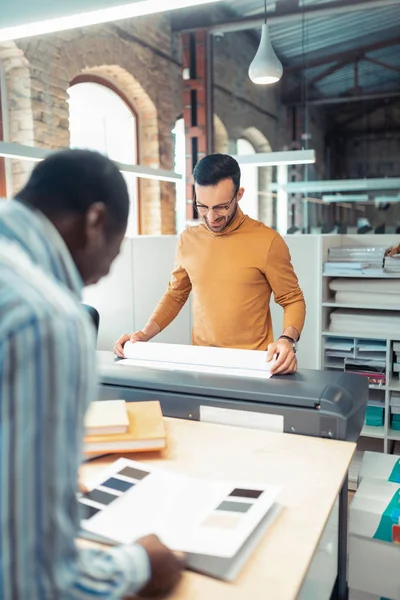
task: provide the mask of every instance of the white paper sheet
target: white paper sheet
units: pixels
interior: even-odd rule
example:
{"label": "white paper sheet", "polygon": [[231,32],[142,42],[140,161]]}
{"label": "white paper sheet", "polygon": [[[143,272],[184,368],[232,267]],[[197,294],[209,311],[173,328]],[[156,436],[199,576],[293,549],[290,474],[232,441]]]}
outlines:
{"label": "white paper sheet", "polygon": [[266,362],[267,352],[261,351],[243,350],[156,343],[148,343],[138,342],[134,344],[128,342],[124,348],[125,358],[116,364],[124,366],[134,366],[172,371],[184,371],[194,373],[204,373],[217,374],[232,377],[246,377],[267,379],[271,377],[270,369],[273,362]]}

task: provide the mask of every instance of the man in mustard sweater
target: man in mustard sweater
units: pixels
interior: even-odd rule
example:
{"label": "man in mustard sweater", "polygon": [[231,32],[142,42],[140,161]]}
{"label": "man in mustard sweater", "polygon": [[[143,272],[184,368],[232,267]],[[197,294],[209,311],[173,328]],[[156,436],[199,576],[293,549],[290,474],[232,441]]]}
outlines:
{"label": "man in mustard sweater", "polygon": [[[245,349],[268,350],[267,361],[278,355],[273,367],[274,374],[292,373],[297,369],[296,351],[297,343],[305,321],[305,301],[294,272],[287,245],[278,233],[265,225],[243,214],[239,206],[244,190],[240,185],[240,168],[236,160],[226,155],[217,154],[204,157],[197,165],[194,172],[195,188],[195,207],[203,222],[198,226],[189,227],[179,237],[174,268],[168,288],[149,320],[143,329],[133,334],[126,334],[117,340],[114,351],[118,356],[123,357],[123,346],[128,341],[149,341],[173,321],[193,291],[194,322],[192,338],[195,345]],[[276,302],[284,308],[283,334],[274,342],[270,310],[270,300],[272,292]]]}

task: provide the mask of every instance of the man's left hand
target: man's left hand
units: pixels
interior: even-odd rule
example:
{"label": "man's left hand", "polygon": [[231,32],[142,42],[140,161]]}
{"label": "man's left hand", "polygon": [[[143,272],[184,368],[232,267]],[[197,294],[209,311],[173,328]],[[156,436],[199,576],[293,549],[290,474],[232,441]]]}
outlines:
{"label": "man's left hand", "polygon": [[296,372],[297,368],[297,359],[291,343],[285,339],[281,339],[268,345],[267,360],[269,363],[276,354],[276,359],[271,368],[271,375],[277,375],[290,374]]}

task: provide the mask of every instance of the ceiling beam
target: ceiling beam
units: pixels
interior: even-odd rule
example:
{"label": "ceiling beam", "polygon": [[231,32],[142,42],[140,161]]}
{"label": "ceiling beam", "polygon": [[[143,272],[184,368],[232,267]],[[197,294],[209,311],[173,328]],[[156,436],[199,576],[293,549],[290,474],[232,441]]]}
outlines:
{"label": "ceiling beam", "polygon": [[377,59],[366,56],[364,56],[363,59],[368,62],[386,69],[396,71],[394,72],[400,73],[400,67],[394,66],[395,65],[388,64]]}
{"label": "ceiling beam", "polygon": [[330,51],[329,53],[321,55],[320,50],[316,53],[315,58],[309,55],[306,58],[305,65],[303,60],[285,66],[285,72],[295,72],[307,68],[305,69],[321,66],[333,62],[341,62],[349,64],[369,52],[400,44],[400,38],[397,30],[396,33],[393,37],[389,37],[385,34],[385,38],[374,42],[370,42],[350,50],[334,52]]}
{"label": "ceiling beam", "polygon": [[[346,61],[342,61],[331,66],[318,75],[311,79],[306,82],[306,87],[309,92],[314,85],[323,79],[329,76],[339,70],[348,63]],[[303,89],[302,85],[298,85],[293,91],[288,94],[283,94],[283,103],[294,101],[294,99],[299,99],[302,95]],[[313,90],[314,92],[318,92],[318,90]]]}
{"label": "ceiling beam", "polygon": [[[225,33],[238,31],[242,31],[248,29],[260,28],[264,21],[264,14],[262,13],[248,17],[241,17],[226,19],[213,17],[213,11],[209,10],[201,20],[191,15],[189,11],[182,11],[172,16],[172,31],[195,31],[201,29],[206,29],[211,33]],[[337,14],[366,9],[376,8],[377,4],[377,0],[333,0],[322,4],[314,4],[305,6],[299,9],[284,10],[280,10],[268,13],[268,21],[274,23],[286,23],[290,21],[301,19],[303,15],[307,17],[326,17]],[[398,0],[379,0],[379,8],[386,6],[398,4]]]}
{"label": "ceiling beam", "polygon": [[[383,92],[385,91],[380,92],[352,95],[330,97],[312,98],[307,100],[307,105],[330,105],[357,102],[363,102],[381,99],[400,97],[400,89]],[[299,99],[296,101],[283,101],[288,106],[299,106],[303,105],[303,101]]]}
{"label": "ceiling beam", "polygon": [[339,62],[338,62],[322,72],[307,82],[307,86],[311,86],[328,77],[348,64],[347,60],[343,60]]}

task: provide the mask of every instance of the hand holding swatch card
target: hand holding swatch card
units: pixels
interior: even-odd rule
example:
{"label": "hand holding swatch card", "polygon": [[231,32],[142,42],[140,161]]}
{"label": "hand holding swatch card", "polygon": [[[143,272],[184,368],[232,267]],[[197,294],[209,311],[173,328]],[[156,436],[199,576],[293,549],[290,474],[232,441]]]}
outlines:
{"label": "hand holding swatch card", "polygon": [[225,580],[234,580],[256,545],[262,538],[279,511],[279,507],[274,503],[281,489],[272,485],[199,479],[144,466],[140,463],[122,458],[113,463],[98,476],[96,487],[80,497],[84,518],[81,523],[84,535],[110,543],[119,544],[130,544],[142,536],[154,533],[172,550],[186,553],[189,568]]}
{"label": "hand holding swatch card", "polygon": [[271,377],[271,368],[272,362],[267,362],[267,352],[254,350],[225,349],[221,348],[147,342],[127,342],[124,347],[125,359],[120,360],[117,364],[129,366],[135,366],[173,371],[187,371],[193,373],[205,373],[221,375],[232,377],[246,377],[267,379]]}

